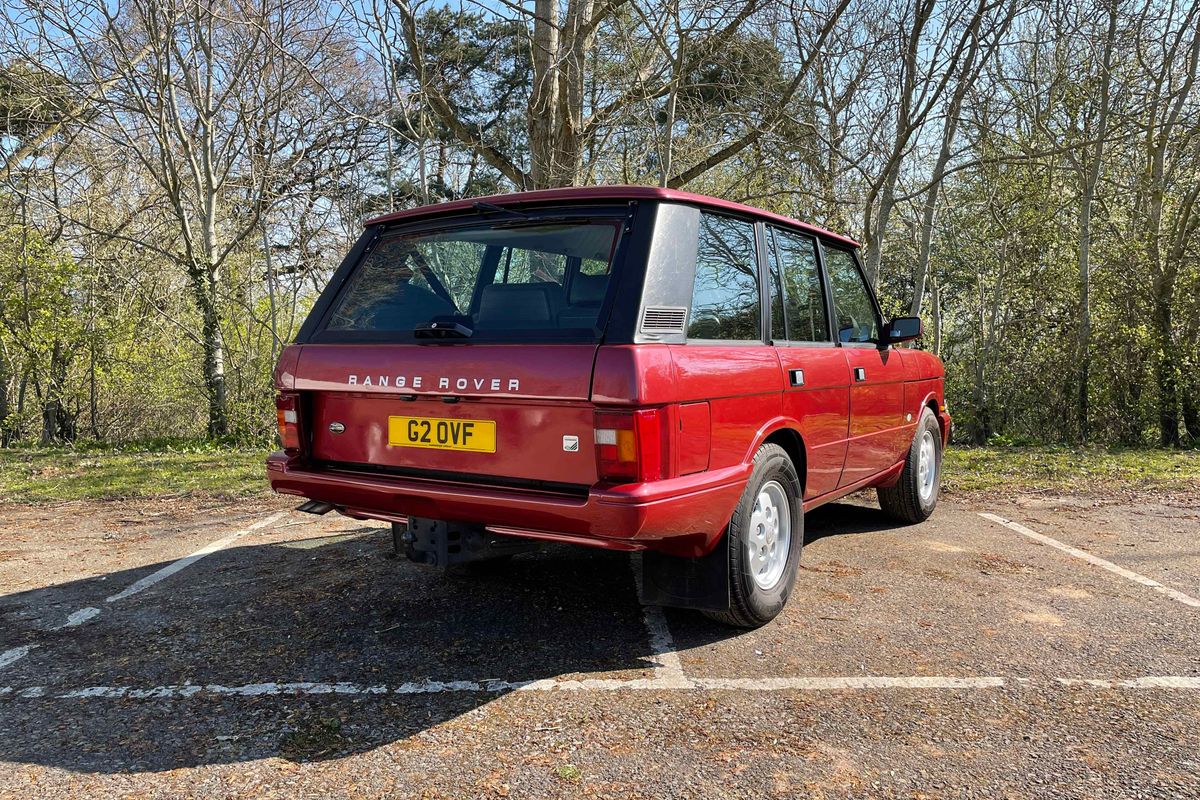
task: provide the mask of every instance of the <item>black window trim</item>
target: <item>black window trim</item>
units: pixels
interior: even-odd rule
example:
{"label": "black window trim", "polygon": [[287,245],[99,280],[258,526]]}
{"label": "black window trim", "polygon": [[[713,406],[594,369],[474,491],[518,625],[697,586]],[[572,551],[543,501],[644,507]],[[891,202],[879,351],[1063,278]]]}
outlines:
{"label": "black window trim", "polygon": [[[785,340],[771,342],[777,346],[796,348],[806,347],[817,348],[836,347],[838,343],[832,327],[832,316],[830,312],[830,295],[824,270],[824,264],[820,238],[810,233],[769,223],[763,223],[763,227],[769,231],[779,230],[811,241],[813,245],[816,271],[821,291],[823,308],[825,319],[825,328],[826,340],[820,341],[792,340],[787,317],[787,293],[782,276],[782,264],[781,269],[780,295],[783,304]],[[769,260],[765,263],[769,270]],[[769,252],[765,256],[769,259]]]}

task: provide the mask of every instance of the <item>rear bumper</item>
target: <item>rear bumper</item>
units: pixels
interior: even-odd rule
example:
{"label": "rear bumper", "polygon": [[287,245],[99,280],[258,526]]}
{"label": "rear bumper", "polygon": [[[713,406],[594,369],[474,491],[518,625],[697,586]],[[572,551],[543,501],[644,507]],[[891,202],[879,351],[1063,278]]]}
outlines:
{"label": "rear bumper", "polygon": [[409,515],[485,525],[502,533],[577,543],[614,549],[654,549],[678,555],[697,556],[706,554],[721,536],[749,477],[748,466],[711,471],[663,481],[590,490],[586,495],[572,496],[444,481],[385,476],[309,466],[276,452],[267,459],[267,474],[273,491],[328,502],[351,517],[401,521]]}

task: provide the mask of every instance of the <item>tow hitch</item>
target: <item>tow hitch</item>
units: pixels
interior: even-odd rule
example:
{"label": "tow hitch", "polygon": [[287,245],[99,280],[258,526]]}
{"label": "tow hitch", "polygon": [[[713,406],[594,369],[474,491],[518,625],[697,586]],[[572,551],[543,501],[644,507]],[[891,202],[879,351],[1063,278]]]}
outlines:
{"label": "tow hitch", "polygon": [[397,555],[402,553],[411,561],[429,566],[444,567],[471,562],[486,561],[538,549],[539,543],[487,532],[484,526],[415,517],[409,517],[407,526],[393,522],[393,544]]}

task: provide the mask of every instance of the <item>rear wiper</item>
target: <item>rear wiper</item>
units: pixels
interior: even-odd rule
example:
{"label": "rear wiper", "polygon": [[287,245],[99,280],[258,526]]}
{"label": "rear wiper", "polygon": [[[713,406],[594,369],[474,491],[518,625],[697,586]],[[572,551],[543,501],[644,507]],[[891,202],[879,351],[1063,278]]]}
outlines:
{"label": "rear wiper", "polygon": [[483,212],[508,214],[523,219],[528,219],[529,215],[523,212],[484,201],[475,201],[472,206],[475,210]]}
{"label": "rear wiper", "polygon": [[460,320],[453,318],[439,318],[417,325],[413,330],[414,337],[418,339],[429,339],[434,340],[441,339],[468,338],[473,335],[473,329],[464,324],[464,320]]}
{"label": "rear wiper", "polygon": [[548,227],[590,223],[596,218],[582,215],[576,216],[554,217],[525,215],[521,218],[494,222],[493,227],[499,229],[507,229],[532,226],[544,226]]}

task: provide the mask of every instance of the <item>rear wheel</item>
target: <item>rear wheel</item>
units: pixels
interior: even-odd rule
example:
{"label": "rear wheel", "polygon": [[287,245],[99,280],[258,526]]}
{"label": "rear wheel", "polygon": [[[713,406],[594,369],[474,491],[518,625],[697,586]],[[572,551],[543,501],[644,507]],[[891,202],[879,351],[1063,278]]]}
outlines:
{"label": "rear wheel", "polygon": [[712,619],[734,626],[752,628],[764,625],[778,615],[783,608],[794,585],[803,544],[803,516],[801,484],[794,465],[785,450],[775,444],[765,444],[756,453],[753,471],[721,545],[728,547],[730,608],[725,612],[703,612]]}
{"label": "rear wheel", "polygon": [[889,516],[902,522],[919,523],[928,518],[936,506],[940,489],[942,454],[941,431],[936,416],[927,406],[923,411],[899,479],[894,486],[876,489],[882,510]]}

